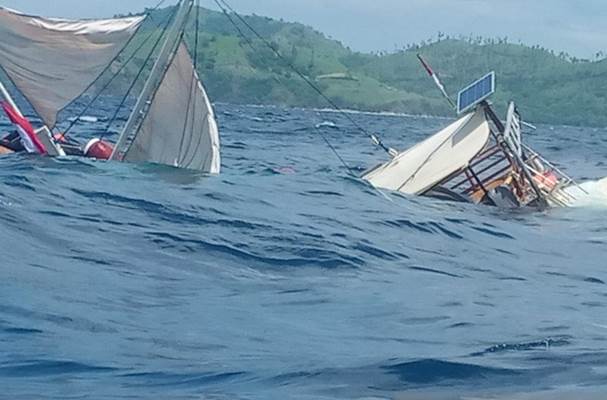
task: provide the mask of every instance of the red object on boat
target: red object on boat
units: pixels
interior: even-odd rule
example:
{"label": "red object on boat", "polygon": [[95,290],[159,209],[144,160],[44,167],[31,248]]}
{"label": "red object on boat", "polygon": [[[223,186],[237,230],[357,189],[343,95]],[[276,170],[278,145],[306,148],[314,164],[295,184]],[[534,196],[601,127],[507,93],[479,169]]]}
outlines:
{"label": "red object on boat", "polygon": [[103,141],[100,139],[93,139],[84,147],[84,153],[86,157],[88,157],[103,160],[109,160],[113,152],[113,147],[110,143]]}
{"label": "red object on boat", "polygon": [[65,137],[65,133],[57,133],[59,134],[55,134],[53,137],[55,141],[61,143],[65,143],[66,141]]}
{"label": "red object on boat", "polygon": [[558,177],[553,171],[549,171],[543,174],[545,179],[544,182],[548,187],[552,189],[553,188],[558,184]]}
{"label": "red object on boat", "polygon": [[536,175],[536,180],[541,184],[542,184],[551,190],[558,184],[558,176],[552,171],[547,171],[543,173]]}

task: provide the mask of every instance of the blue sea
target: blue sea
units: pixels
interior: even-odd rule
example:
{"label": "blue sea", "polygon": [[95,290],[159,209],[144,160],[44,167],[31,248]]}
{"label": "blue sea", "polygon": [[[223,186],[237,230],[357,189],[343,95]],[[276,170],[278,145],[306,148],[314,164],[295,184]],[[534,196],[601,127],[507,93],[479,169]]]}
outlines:
{"label": "blue sea", "polygon": [[[351,176],[319,136],[319,131],[329,139],[353,170],[359,172],[387,159],[342,114],[292,109],[217,105],[217,114],[222,134],[223,173],[218,177],[158,166],[99,162],[75,158],[47,159],[21,155],[0,157],[0,399],[397,399],[534,398],[603,398],[607,391],[607,208],[600,204],[541,212],[508,211],[379,192]],[[525,140],[580,181],[606,177],[607,133],[606,129],[541,126]],[[446,119],[392,115],[350,114],[364,128],[380,134],[388,145],[402,150],[446,125]],[[100,134],[105,122],[79,122],[75,137],[84,138]]]}

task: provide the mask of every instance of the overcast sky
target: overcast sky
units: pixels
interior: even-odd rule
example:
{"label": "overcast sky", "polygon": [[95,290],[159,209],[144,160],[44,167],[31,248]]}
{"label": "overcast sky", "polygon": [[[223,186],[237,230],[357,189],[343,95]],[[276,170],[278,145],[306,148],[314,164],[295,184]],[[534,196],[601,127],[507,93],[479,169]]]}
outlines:
{"label": "overcast sky", "polygon": [[[227,0],[237,11],[301,22],[310,25],[353,48],[361,51],[388,50],[435,36],[440,31],[453,35],[479,35],[495,37],[507,37],[513,42],[521,41],[529,45],[538,44],[559,51],[563,50],[579,57],[591,57],[598,51],[607,52],[607,0]],[[30,13],[73,18],[78,17],[109,17],[118,13],[135,12],[155,5],[159,0],[0,0],[0,5]],[[213,9],[213,0],[201,0],[202,5]]]}

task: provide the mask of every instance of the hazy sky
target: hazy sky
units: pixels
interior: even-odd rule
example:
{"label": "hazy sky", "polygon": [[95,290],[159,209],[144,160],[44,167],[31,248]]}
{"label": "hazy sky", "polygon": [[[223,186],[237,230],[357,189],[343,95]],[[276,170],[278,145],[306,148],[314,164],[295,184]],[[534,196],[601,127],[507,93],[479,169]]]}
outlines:
{"label": "hazy sky", "polygon": [[[475,35],[507,37],[513,42],[522,41],[527,44],[539,44],[558,51],[565,50],[576,56],[591,57],[600,50],[607,52],[607,0],[227,0],[236,10],[245,13],[252,13],[301,22],[312,26],[357,50],[392,50],[407,43],[417,42],[436,35],[438,31],[453,35]],[[159,0],[0,0],[0,5],[26,12],[51,16],[76,17],[106,17],[130,11],[139,11],[148,6],[154,6]],[[214,9],[212,0],[201,0],[201,4]]]}

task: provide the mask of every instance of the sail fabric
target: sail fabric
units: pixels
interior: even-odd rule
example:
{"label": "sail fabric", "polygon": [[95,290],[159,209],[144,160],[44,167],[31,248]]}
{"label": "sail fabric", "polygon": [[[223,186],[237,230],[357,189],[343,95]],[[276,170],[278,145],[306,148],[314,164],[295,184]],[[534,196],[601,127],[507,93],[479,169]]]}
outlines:
{"label": "sail fabric", "polygon": [[192,60],[185,44],[181,42],[144,119],[130,146],[124,153],[123,160],[133,162],[149,162],[213,173],[220,173],[220,142],[217,124],[211,104],[194,68]]}
{"label": "sail fabric", "polygon": [[399,154],[392,160],[366,173],[363,178],[376,187],[417,195],[422,194],[453,174],[468,166],[471,160],[481,152],[488,142],[490,137],[490,128],[483,109],[479,108],[475,112],[467,114],[433,136],[406,151]]}
{"label": "sail fabric", "polygon": [[15,85],[28,100],[38,114],[50,128],[55,125],[58,112],[79,96],[96,80],[123,48],[142,22],[145,17],[101,20],[74,20],[50,19],[25,15],[5,8],[0,8],[0,65]]}

